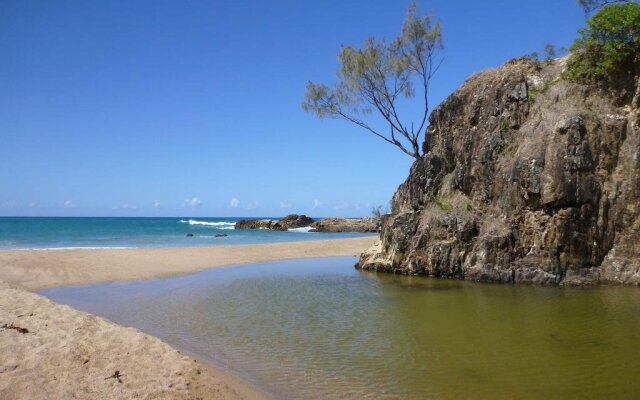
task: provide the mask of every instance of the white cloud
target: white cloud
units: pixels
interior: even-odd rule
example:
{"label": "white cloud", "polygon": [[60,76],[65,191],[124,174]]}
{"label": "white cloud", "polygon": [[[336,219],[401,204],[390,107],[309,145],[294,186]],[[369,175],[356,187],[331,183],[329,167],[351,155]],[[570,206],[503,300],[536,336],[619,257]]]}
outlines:
{"label": "white cloud", "polygon": [[202,205],[202,201],[197,197],[193,196],[195,197],[185,199],[184,204],[183,202],[183,207],[191,208],[194,209],[199,207]]}
{"label": "white cloud", "polygon": [[287,203],[282,201],[280,201],[280,208],[284,209],[289,208],[293,207],[291,203]]}
{"label": "white cloud", "polygon": [[258,208],[259,204],[258,202],[252,202],[248,204],[246,208],[249,210],[253,210],[257,208]]}
{"label": "white cloud", "polygon": [[38,206],[38,202],[32,201],[34,202],[30,202],[28,206],[30,207],[28,208],[34,208]]}
{"label": "white cloud", "polygon": [[343,203],[345,202],[338,204],[334,206],[334,209],[337,210],[345,209],[350,207],[350,204],[348,203]]}
{"label": "white cloud", "polygon": [[128,209],[135,210],[138,208],[136,205],[131,205],[127,203],[123,204],[122,208],[124,209]]}
{"label": "white cloud", "polygon": [[69,200],[68,200],[63,203],[63,207],[69,209],[76,208],[77,206],[73,201]]}
{"label": "white cloud", "polygon": [[2,207],[5,208],[13,208],[18,206],[18,204],[17,202],[9,201],[1,204]]}
{"label": "white cloud", "polygon": [[238,198],[233,197],[230,201],[229,207],[232,208],[237,208],[240,202]]}
{"label": "white cloud", "polygon": [[154,200],[152,203],[152,207],[156,210],[158,210],[160,207],[160,202],[158,200]]}
{"label": "white cloud", "polygon": [[316,199],[314,199],[312,208],[314,209],[319,208],[323,206],[323,204],[320,200]]}

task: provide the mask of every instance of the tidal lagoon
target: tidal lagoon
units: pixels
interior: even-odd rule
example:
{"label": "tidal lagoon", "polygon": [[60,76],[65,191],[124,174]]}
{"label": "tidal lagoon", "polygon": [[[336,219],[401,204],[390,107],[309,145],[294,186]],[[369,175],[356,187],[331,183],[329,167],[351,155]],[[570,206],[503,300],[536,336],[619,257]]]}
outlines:
{"label": "tidal lagoon", "polygon": [[626,399],[640,397],[640,347],[637,342],[640,329],[640,293],[637,288],[603,287],[585,289],[491,284],[359,272],[354,269],[355,257],[328,258],[284,261],[216,269],[181,277],[145,281],[47,289],[39,292],[54,300],[107,318],[119,324],[137,327],[201,359],[233,373],[278,398],[323,399],[327,398],[426,399],[490,399],[591,398]]}

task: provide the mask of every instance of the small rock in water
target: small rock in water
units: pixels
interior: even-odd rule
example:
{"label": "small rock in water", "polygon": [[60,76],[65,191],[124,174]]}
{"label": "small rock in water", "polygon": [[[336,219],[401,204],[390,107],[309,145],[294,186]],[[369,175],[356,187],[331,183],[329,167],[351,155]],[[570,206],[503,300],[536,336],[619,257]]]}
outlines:
{"label": "small rock in water", "polygon": [[188,237],[192,237],[195,235],[192,233],[187,233],[186,236]]}
{"label": "small rock in water", "polygon": [[225,234],[216,234],[215,237],[217,238],[222,237],[226,237],[229,235]]}

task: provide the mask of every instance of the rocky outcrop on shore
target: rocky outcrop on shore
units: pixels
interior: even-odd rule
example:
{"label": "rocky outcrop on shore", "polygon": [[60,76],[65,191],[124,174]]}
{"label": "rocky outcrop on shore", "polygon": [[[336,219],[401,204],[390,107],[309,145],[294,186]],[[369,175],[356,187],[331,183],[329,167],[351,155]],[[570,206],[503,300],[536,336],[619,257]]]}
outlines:
{"label": "rocky outcrop on shore", "polygon": [[234,229],[271,229],[272,225],[278,221],[272,220],[243,220],[236,222]]}
{"label": "rocky outcrop on shore", "polygon": [[290,229],[305,227],[311,225],[315,220],[305,215],[290,214],[279,220],[260,219],[238,221],[235,225],[235,229],[267,229],[283,231]]}
{"label": "rocky outcrop on shore", "polygon": [[460,278],[492,282],[522,282],[542,284],[640,284],[640,185],[640,89],[638,73],[616,88],[572,83],[560,78],[566,60],[561,59],[548,63],[520,61],[474,75],[432,112],[424,148],[426,155],[412,166],[409,176],[393,196],[391,215],[383,223],[379,242],[362,255],[357,268],[414,275]]}
{"label": "rocky outcrop on shore", "polygon": [[289,229],[293,229],[307,227],[311,227],[310,232],[329,232],[333,233],[342,232],[379,232],[381,224],[380,219],[370,218],[371,217],[361,218],[324,218],[318,221],[304,215],[290,214],[280,220],[244,220],[236,222],[235,229],[267,229],[285,231]]}
{"label": "rocky outcrop on shore", "polygon": [[325,218],[310,225],[312,228],[311,232],[329,232],[333,233],[338,232],[360,232],[364,233],[369,232],[379,232],[381,224],[379,219],[369,218]]}
{"label": "rocky outcrop on shore", "polygon": [[314,219],[310,218],[305,215],[290,214],[292,215],[288,215],[273,225],[271,229],[280,230],[285,230],[299,228],[307,227],[314,223]]}

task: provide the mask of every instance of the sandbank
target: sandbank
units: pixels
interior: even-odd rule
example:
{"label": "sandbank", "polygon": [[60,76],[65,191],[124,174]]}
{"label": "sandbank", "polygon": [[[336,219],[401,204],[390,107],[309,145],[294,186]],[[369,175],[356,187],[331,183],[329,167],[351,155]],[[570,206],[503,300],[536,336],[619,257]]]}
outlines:
{"label": "sandbank", "polygon": [[28,290],[36,290],[53,287],[148,279],[174,276],[196,272],[206,269],[237,264],[254,263],[299,258],[341,256],[358,256],[376,241],[377,237],[356,238],[248,245],[193,247],[159,248],[44,250],[0,250],[0,280]]}

